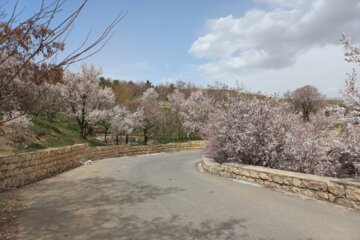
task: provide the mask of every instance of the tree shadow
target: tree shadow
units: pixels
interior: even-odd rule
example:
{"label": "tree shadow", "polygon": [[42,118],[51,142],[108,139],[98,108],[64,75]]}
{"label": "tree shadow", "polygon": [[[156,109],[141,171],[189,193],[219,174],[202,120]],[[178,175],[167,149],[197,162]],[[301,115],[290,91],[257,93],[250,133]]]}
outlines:
{"label": "tree shadow", "polygon": [[205,240],[255,239],[248,232],[245,218],[230,218],[222,220],[209,220],[203,221],[175,214],[168,214],[156,216],[147,213],[154,204],[155,209],[162,209],[158,205],[160,201],[153,201],[163,196],[186,190],[175,187],[163,188],[151,185],[110,178],[96,177],[98,178],[88,178],[75,181],[66,181],[62,179],[44,181],[23,189],[26,193],[28,208],[24,210],[17,221],[18,229],[17,239],[43,239],[62,239],[92,239],[96,240],[109,239],[134,239],[141,240],[162,239]]}
{"label": "tree shadow", "polygon": [[40,182],[20,191],[20,194],[23,195],[28,206],[21,214],[17,222],[19,233],[19,239],[63,239],[66,234],[72,234],[75,236],[80,233],[93,231],[105,222],[108,222],[118,216],[122,216],[123,209],[134,206],[140,203],[153,200],[164,195],[185,190],[174,186],[165,188],[109,178],[88,178],[75,181],[65,181],[62,179],[54,181],[46,181]]}
{"label": "tree shadow", "polygon": [[114,227],[113,231],[108,231],[101,229],[95,234],[89,237],[89,239],[133,239],[142,240],[157,239],[161,240],[163,239],[204,240],[210,240],[215,239],[220,240],[241,239],[245,239],[249,236],[246,232],[246,226],[242,224],[246,221],[243,219],[229,219],[225,221],[221,221],[217,222],[212,220],[200,222],[201,223],[196,224],[192,222],[187,222],[182,219],[177,214],[167,219],[158,217],[150,220],[145,220],[133,215],[132,216],[122,217],[118,219],[118,224]]}
{"label": "tree shadow", "polygon": [[41,182],[35,185],[31,186],[31,192],[36,192],[34,196],[29,196],[27,200],[42,206],[57,208],[63,206],[68,208],[72,206],[77,208],[92,207],[96,207],[105,205],[109,206],[114,205],[133,205],[168,194],[186,190],[176,187],[161,188],[156,186],[143,184],[139,182],[134,183],[124,180],[120,180],[107,177],[97,177],[95,178],[87,178],[76,181],[69,181],[59,180],[55,181]]}

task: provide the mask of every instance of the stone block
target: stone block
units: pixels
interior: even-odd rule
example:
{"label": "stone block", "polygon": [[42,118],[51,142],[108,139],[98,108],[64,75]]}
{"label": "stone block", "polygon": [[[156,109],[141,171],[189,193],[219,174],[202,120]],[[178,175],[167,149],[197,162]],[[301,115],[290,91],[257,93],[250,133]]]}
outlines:
{"label": "stone block", "polygon": [[318,191],[316,194],[317,198],[321,199],[322,200],[329,200],[329,194],[325,192],[321,191]]}
{"label": "stone block", "polygon": [[284,181],[282,176],[278,175],[273,175],[272,178],[273,182],[280,184],[283,184]]}
{"label": "stone block", "polygon": [[353,208],[355,204],[354,202],[346,198],[342,197],[341,198],[337,198],[336,201],[337,204],[341,205],[346,207]]}
{"label": "stone block", "polygon": [[327,191],[327,184],[323,182],[314,181],[304,180],[302,181],[305,187],[310,189],[315,190]]}
{"label": "stone block", "polygon": [[258,172],[254,171],[250,171],[250,176],[255,179],[258,179],[259,177],[259,176]]}
{"label": "stone block", "polygon": [[10,164],[9,164],[7,169],[10,171],[16,168],[17,165],[14,163]]}
{"label": "stone block", "polygon": [[328,191],[337,197],[341,197],[345,195],[345,187],[339,184],[333,183],[331,182],[327,184]]}
{"label": "stone block", "polygon": [[250,177],[250,175],[249,171],[246,170],[241,168],[238,168],[238,170],[239,174],[247,177]]}
{"label": "stone block", "polygon": [[302,189],[301,193],[305,196],[312,198],[314,198],[316,196],[315,191],[314,191],[307,189]]}
{"label": "stone block", "polygon": [[301,187],[302,185],[302,181],[300,179],[294,178],[292,180],[292,185],[296,187]]}
{"label": "stone block", "polygon": [[269,178],[269,177],[266,173],[260,172],[259,174],[259,178],[260,178],[264,180],[268,180]]}
{"label": "stone block", "polygon": [[284,178],[283,181],[284,184],[289,186],[292,185],[292,179],[290,178]]}
{"label": "stone block", "polygon": [[352,200],[359,201],[360,201],[360,188],[353,187],[351,186],[347,186],[346,189],[346,197]]}
{"label": "stone block", "polygon": [[333,194],[329,193],[328,192],[329,200],[330,202],[334,202],[336,199],[336,198]]}

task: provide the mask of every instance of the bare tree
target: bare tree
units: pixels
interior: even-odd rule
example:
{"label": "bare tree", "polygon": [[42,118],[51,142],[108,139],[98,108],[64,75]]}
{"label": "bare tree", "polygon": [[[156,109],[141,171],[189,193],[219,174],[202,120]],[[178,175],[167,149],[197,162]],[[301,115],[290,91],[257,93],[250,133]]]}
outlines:
{"label": "bare tree", "polygon": [[[22,11],[18,9],[17,3],[13,4],[11,13],[6,12],[6,4],[0,7],[0,107],[6,111],[12,111],[17,110],[19,115],[12,117],[16,118],[25,114],[29,109],[25,106],[21,104],[29,95],[28,90],[30,86],[40,84],[45,81],[51,82],[50,76],[55,72],[60,73],[71,64],[85,59],[95,54],[102,49],[110,38],[114,28],[126,14],[120,13],[104,30],[93,42],[89,42],[89,35],[87,35],[82,43],[79,47],[65,56],[59,59],[58,53],[64,51],[66,39],[70,34],[76,20],[86,4],[89,0],[84,0],[74,11],[62,19],[59,18],[59,14],[62,10],[65,0],[54,0],[48,4],[43,0],[39,9],[36,13],[24,20],[20,20]],[[30,97],[31,104],[26,100],[28,106],[36,104],[38,98]],[[6,120],[0,120],[1,123]]]}

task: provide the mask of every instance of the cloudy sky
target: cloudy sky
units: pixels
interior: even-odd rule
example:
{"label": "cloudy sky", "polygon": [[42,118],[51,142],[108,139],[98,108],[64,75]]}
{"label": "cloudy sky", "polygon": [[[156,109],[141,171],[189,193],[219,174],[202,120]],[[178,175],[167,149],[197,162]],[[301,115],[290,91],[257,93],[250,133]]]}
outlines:
{"label": "cloudy sky", "polygon": [[[95,37],[120,11],[127,11],[127,15],[117,28],[115,34],[102,52],[86,61],[102,68],[104,75],[112,78],[128,80],[149,80],[153,83],[183,81],[204,85],[211,84],[217,81],[233,86],[238,82],[252,90],[269,93],[282,92],[308,84],[314,85],[330,97],[338,96],[346,75],[354,66],[344,61],[343,49],[340,43],[341,33],[351,35],[354,41],[360,41],[360,0],[182,0],[107,0],[101,1],[91,0],[81,15],[67,44],[67,49],[75,48],[91,29],[91,36]],[[69,1],[64,9],[64,13],[78,5],[80,1]],[[28,5],[30,1],[24,1],[28,11],[36,8],[35,4]],[[74,70],[79,69],[79,65],[72,66]]]}

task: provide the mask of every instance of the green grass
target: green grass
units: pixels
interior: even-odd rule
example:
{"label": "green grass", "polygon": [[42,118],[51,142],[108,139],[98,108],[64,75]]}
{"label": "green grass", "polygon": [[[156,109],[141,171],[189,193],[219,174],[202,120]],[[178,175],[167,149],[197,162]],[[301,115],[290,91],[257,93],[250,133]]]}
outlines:
{"label": "green grass", "polygon": [[[17,153],[35,151],[43,149],[66,146],[83,143],[93,146],[103,146],[108,145],[104,142],[99,140],[92,136],[88,136],[86,139],[80,136],[79,128],[75,120],[55,120],[54,122],[50,122],[44,117],[32,117],[33,126],[32,128],[33,134],[33,142],[25,147],[18,148],[14,151]],[[184,129],[180,129],[182,138],[178,139],[179,133],[179,128],[163,127],[158,129],[152,138],[148,140],[154,140],[161,144],[190,141],[200,139],[191,134],[190,139],[185,137]],[[96,132],[102,134],[104,130],[100,125],[96,130]],[[131,143],[131,145],[143,145],[142,141],[135,143]],[[135,133],[142,134],[142,131],[138,129]]]}
{"label": "green grass", "polygon": [[171,138],[159,138],[158,137],[157,142],[161,144],[175,143],[188,142],[188,141],[201,140],[198,138],[191,139],[183,138],[185,139]]}
{"label": "green grass", "polygon": [[64,120],[64,121],[57,120],[53,122],[49,122],[46,118],[42,117],[38,117],[32,119],[33,125],[34,142],[26,147],[16,149],[16,152],[25,152],[34,151],[47,148],[67,146],[70,145],[82,143],[86,143],[95,146],[102,146],[107,144],[91,136],[86,139],[80,136],[79,129],[75,121]]}
{"label": "green grass", "polygon": [[15,151],[18,152],[27,152],[40,150],[46,148],[46,147],[38,143],[31,143],[31,144],[27,146],[22,148],[19,148]]}

